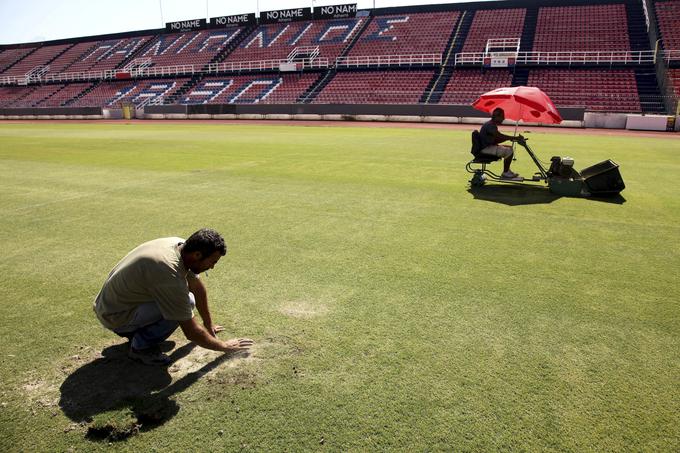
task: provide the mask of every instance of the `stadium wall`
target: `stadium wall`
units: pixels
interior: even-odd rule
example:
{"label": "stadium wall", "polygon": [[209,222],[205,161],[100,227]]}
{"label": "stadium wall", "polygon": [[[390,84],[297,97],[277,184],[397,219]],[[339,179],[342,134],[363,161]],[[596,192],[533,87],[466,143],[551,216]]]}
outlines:
{"label": "stadium wall", "polygon": [[[264,119],[297,120],[394,121],[444,123],[462,123],[477,124],[487,121],[489,116],[467,105],[434,105],[420,104],[416,105],[394,104],[276,104],[260,105],[226,104],[215,105],[207,104],[197,105],[173,105],[145,106],[144,117],[150,119]],[[583,108],[564,108],[559,110],[565,121],[559,126],[568,127],[583,127],[585,111]]]}

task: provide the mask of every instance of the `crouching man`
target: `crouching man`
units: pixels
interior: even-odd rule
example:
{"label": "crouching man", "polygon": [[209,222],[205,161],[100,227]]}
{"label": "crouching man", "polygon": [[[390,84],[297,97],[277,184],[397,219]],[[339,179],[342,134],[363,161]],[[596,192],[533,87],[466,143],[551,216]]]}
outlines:
{"label": "crouching man", "polygon": [[[130,341],[129,357],[149,365],[169,365],[170,358],[160,351],[159,344],[169,337],[179,325],[188,340],[208,349],[227,352],[248,349],[254,342],[246,338],[223,341],[217,338],[216,334],[223,330],[222,326],[213,324],[209,309],[206,289],[198,274],[213,268],[227,250],[224,240],[218,232],[210,229],[201,229],[193,234],[185,241],[179,237],[162,238],[150,241],[140,245],[130,252],[113,268],[94,302],[94,312],[103,326]],[[197,322],[193,312],[194,307],[199,311],[203,326]]]}

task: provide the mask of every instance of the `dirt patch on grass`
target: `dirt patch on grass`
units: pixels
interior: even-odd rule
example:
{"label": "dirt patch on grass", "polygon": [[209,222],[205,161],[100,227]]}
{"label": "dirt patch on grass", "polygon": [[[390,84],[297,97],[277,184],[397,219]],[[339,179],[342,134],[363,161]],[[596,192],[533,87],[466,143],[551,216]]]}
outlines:
{"label": "dirt patch on grass", "polygon": [[[66,376],[57,393],[56,402],[66,416],[85,430],[85,435],[92,440],[118,441],[163,424],[179,412],[180,407],[174,397],[201,379],[211,381],[219,378],[222,384],[245,387],[254,385],[257,375],[249,372],[241,372],[240,367],[253,360],[252,355],[247,353],[226,354],[204,349],[183,340],[177,343],[167,342],[161,346],[173,362],[169,367],[144,365],[127,358],[128,344],[117,343],[105,348],[101,353],[92,349],[84,349],[58,366]],[[39,382],[27,382],[26,391],[36,392],[47,384]]]}
{"label": "dirt patch on grass", "polygon": [[282,304],[279,310],[284,315],[295,318],[304,319],[309,319],[325,315],[329,311],[326,305],[320,302],[315,302],[304,300],[298,300],[294,301],[288,301]]}

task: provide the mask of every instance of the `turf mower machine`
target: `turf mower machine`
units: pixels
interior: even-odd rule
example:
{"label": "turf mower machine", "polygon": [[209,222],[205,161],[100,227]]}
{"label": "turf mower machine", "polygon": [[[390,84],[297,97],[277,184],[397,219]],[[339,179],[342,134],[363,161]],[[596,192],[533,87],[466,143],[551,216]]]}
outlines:
{"label": "turf mower machine", "polygon": [[625,187],[617,165],[609,159],[584,169],[579,172],[573,168],[574,161],[571,157],[552,156],[550,166],[547,171],[525,140],[516,142],[525,149],[538,169],[531,178],[520,178],[506,179],[488,169],[487,165],[500,159],[499,157],[481,154],[481,145],[478,131],[472,131],[472,152],[474,160],[467,163],[466,170],[474,175],[469,183],[474,187],[482,187],[488,180],[508,184],[547,184],[550,191],[556,195],[578,197],[605,197],[618,195]]}

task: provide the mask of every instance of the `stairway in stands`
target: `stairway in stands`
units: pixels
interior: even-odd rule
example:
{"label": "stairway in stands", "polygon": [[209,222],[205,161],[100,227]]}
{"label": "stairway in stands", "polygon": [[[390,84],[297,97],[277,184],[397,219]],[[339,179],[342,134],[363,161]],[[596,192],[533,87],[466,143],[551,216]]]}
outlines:
{"label": "stairway in stands", "polygon": [[640,51],[650,50],[650,44],[649,37],[647,33],[645,17],[641,2],[626,2],[626,7],[628,30],[628,34],[630,41],[630,49],[635,52]]}
{"label": "stairway in stands", "polygon": [[528,82],[529,73],[529,69],[525,68],[519,68],[515,67],[512,81],[511,86],[527,86]]}
{"label": "stairway in stands", "polygon": [[248,26],[231,41],[225,48],[212,58],[208,64],[219,63],[223,62],[241,43],[257,29],[257,25]]}
{"label": "stairway in stands", "polygon": [[337,72],[336,68],[332,68],[322,73],[316,81],[297,99],[296,103],[308,104],[312,102],[330,82],[334,77]]}
{"label": "stairway in stands", "polygon": [[104,81],[100,80],[96,82],[95,82],[89,87],[85,89],[80,93],[71,99],[63,103],[63,106],[68,106],[73,104],[73,103],[89,93],[95,88],[103,83],[103,82]]}
{"label": "stairway in stands", "polygon": [[661,114],[665,113],[665,108],[659,88],[656,73],[655,67],[651,65],[647,67],[635,69],[635,75],[637,83],[639,98],[643,113],[656,113]]}
{"label": "stairway in stands", "polygon": [[200,74],[194,74],[190,79],[190,80],[186,82],[173,94],[172,99],[172,103],[180,103],[181,98],[191,89],[198,85],[204,78],[204,75]]}
{"label": "stairway in stands", "polygon": [[521,38],[520,47],[520,52],[531,52],[533,48],[533,44],[535,36],[535,32],[538,18],[538,7],[534,6],[529,6],[526,10],[524,22],[524,26]]}
{"label": "stairway in stands", "polygon": [[449,38],[440,70],[434,74],[425,91],[421,97],[420,103],[434,104],[438,103],[453,73],[455,62],[455,55],[460,52],[466,39],[476,11],[463,10]]}

